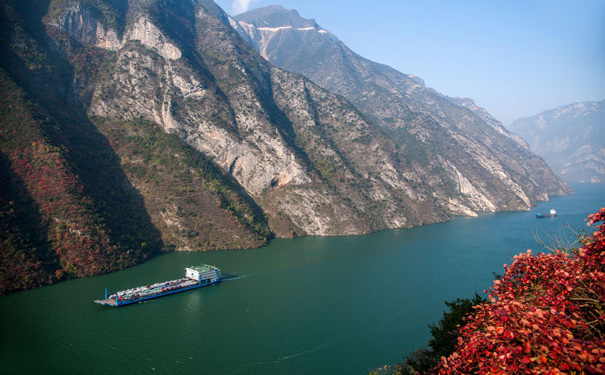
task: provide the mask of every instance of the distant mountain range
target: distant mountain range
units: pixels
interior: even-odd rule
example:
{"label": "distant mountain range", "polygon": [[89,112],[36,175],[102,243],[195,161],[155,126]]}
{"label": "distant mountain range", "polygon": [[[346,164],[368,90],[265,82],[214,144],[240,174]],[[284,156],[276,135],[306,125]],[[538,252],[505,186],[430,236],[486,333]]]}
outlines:
{"label": "distant mountain range", "polygon": [[509,129],[519,134],[528,141],[532,151],[544,158],[554,171],[567,181],[605,182],[605,100],[600,101],[575,103],[548,110],[532,117],[518,119],[509,125]]}
{"label": "distant mountain range", "polygon": [[[33,1],[7,0],[0,2],[0,123],[0,293],[47,284],[66,278],[94,275],[128,267],[162,251],[261,247],[271,236],[324,235],[350,235],[444,221],[455,215],[476,215],[477,211],[525,210],[540,200],[570,191],[537,156],[472,101],[449,98],[425,87],[421,80],[358,57],[318,24],[277,8],[266,8],[261,25],[242,15],[238,24],[210,0],[71,0]],[[291,61],[286,71],[264,59],[281,55],[280,61]],[[296,64],[314,81],[291,71]],[[289,53],[280,40],[292,37]]]}

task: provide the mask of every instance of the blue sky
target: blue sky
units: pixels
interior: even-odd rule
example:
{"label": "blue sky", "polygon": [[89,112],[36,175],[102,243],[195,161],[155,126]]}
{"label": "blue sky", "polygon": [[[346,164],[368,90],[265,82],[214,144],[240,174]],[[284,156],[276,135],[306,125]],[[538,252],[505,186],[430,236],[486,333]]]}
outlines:
{"label": "blue sky", "polygon": [[472,98],[506,125],[517,118],[531,116],[545,110],[573,102],[605,99],[605,0],[489,0],[485,1],[385,0],[358,1],[320,0],[214,0],[229,14],[268,5],[281,5],[289,9],[296,9],[304,18],[314,18],[320,25],[333,33],[354,51],[371,60],[389,65],[398,70],[421,77],[427,85],[446,95]]}

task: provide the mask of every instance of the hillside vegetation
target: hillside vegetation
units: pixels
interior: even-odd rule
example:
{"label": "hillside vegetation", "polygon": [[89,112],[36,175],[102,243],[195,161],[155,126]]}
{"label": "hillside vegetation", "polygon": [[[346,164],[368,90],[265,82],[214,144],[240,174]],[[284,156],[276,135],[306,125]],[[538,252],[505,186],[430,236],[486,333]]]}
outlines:
{"label": "hillside vegetation", "polygon": [[[137,203],[136,195],[123,192],[123,187],[110,184],[100,179],[88,180],[90,171],[81,170],[70,161],[71,153],[80,151],[70,147],[73,138],[62,137],[62,128],[44,109],[27,99],[22,90],[0,71],[0,120],[3,124],[0,135],[0,146],[2,169],[2,182],[0,186],[0,230],[1,252],[0,293],[38,286],[68,277],[89,276],[127,267],[138,263],[159,249],[157,232],[150,224],[146,227],[143,219],[146,214]],[[111,188],[104,195],[110,199],[112,192],[125,198],[124,202],[109,199],[97,200],[96,196],[103,187]],[[107,176],[107,172],[98,177]]]}

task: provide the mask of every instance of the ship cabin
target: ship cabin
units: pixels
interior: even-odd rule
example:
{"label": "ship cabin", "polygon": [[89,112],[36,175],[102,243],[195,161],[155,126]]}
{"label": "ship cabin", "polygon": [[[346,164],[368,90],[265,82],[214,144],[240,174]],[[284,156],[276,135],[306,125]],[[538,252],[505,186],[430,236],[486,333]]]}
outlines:
{"label": "ship cabin", "polygon": [[219,269],[213,266],[203,264],[199,266],[186,267],[186,277],[198,281],[202,285],[212,284],[220,281],[221,275]]}

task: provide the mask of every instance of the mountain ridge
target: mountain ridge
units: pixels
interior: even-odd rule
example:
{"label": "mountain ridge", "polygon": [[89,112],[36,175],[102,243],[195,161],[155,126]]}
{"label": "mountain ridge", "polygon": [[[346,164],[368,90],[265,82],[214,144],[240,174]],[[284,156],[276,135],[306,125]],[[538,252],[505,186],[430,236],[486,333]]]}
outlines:
{"label": "mountain ridge", "polygon": [[[287,10],[276,8],[264,8],[234,16],[232,24],[238,22],[241,27],[236,28],[265,58],[282,68],[302,74],[323,87],[344,96],[381,127],[400,146],[420,151],[430,170],[424,178],[428,181],[445,166],[449,172],[440,174],[441,180],[449,180],[467,198],[465,202],[453,197],[450,203],[450,210],[459,214],[469,214],[473,211],[507,209],[499,203],[493,204],[495,199],[489,191],[499,190],[513,199],[520,199],[528,208],[537,196],[545,200],[549,194],[565,194],[571,191],[565,184],[558,180],[541,160],[531,153],[521,138],[511,133],[483,109],[468,101],[448,97],[424,86],[424,82],[417,77],[404,74],[383,64],[375,63],[353,52],[342,42],[316,32],[306,32],[291,28],[285,28],[284,18],[280,19],[280,23],[272,24],[266,20],[273,10],[283,14]],[[267,31],[272,37],[263,36],[253,27],[256,23],[280,28]],[[486,188],[485,177],[494,171],[496,185],[505,184],[507,188],[492,185]],[[461,156],[464,163],[451,164]],[[530,167],[525,168],[519,160]],[[443,153],[447,155],[445,159],[441,157]],[[510,188],[513,192],[505,193]]]}
{"label": "mountain ridge", "polygon": [[576,102],[544,111],[534,116],[519,119],[512,122],[508,127],[522,136],[528,141],[533,151],[544,158],[560,176],[569,181],[605,182],[605,149],[600,141],[605,140],[605,100],[597,101]]}

